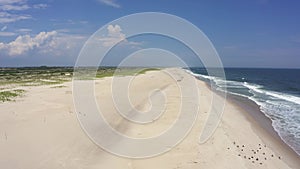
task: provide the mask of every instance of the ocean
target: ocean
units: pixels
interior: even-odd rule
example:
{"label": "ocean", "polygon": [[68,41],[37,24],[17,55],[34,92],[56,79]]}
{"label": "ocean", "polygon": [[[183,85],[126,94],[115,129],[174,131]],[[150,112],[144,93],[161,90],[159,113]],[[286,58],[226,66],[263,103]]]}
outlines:
{"label": "ocean", "polygon": [[299,156],[300,154],[300,69],[272,69],[250,68],[225,68],[226,79],[220,78],[221,77],[208,76],[207,72],[205,68],[190,68],[190,73],[200,79],[212,84],[212,86],[217,90],[224,91],[224,86],[228,94],[236,95],[247,98],[255,102],[259,106],[262,113],[272,121],[272,125],[274,129],[285,143],[289,145]]}

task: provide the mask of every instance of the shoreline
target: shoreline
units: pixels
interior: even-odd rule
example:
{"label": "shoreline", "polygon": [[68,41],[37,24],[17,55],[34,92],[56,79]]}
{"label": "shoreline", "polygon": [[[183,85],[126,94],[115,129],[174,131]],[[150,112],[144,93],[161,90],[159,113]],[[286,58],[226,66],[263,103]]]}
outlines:
{"label": "shoreline", "polygon": [[241,107],[244,111],[241,111],[247,113],[246,116],[248,116],[249,120],[255,120],[256,123],[259,124],[260,128],[264,129],[267,133],[275,139],[276,139],[280,142],[285,145],[298,156],[300,157],[300,155],[282,139],[278,133],[274,128],[272,125],[272,121],[261,111],[259,105],[258,105],[253,101],[249,99],[245,98],[241,96],[236,96],[229,94],[228,97],[230,102],[231,102],[236,105]]}
{"label": "shoreline", "polygon": [[[279,134],[275,129],[272,124],[272,120],[260,109],[260,105],[259,105],[254,101],[248,98],[241,95],[233,94],[229,92],[226,92],[226,99],[227,99],[238,106],[239,107],[243,107],[241,108],[247,112],[246,116],[247,115],[251,115],[252,118],[265,130],[271,134],[274,138],[278,139],[286,145],[294,152],[300,157],[300,153],[296,153],[298,152],[291,146],[287,143],[285,141]],[[194,72],[188,71],[186,72],[190,74],[200,81],[204,82],[210,90],[211,90],[216,93],[223,93],[219,95],[221,95],[225,92],[222,91],[218,91],[213,89],[212,88],[209,81],[206,81],[199,78],[198,77]]]}
{"label": "shoreline", "polygon": [[[288,165],[295,166],[300,166],[300,155],[291,147],[286,143],[284,141],[279,135],[275,129],[273,128],[271,119],[268,118],[260,109],[259,105],[258,105],[253,101],[247,98],[229,93],[226,93],[226,102],[233,104],[236,108],[240,110],[241,114],[246,117],[246,118],[250,123],[252,128],[259,136],[264,142],[268,142],[269,146],[278,154],[285,154],[288,158],[284,159],[287,161]],[[194,76],[196,79],[204,83],[211,91],[216,93],[222,97],[222,95],[217,93],[221,93],[223,91],[217,91],[212,89],[210,83],[202,80]]]}
{"label": "shoreline", "polygon": [[[227,93],[226,96],[227,101],[234,104],[240,109],[242,110],[241,112],[250,120],[258,124],[259,124],[260,128],[264,129],[267,132],[275,139],[276,139],[284,144],[292,151],[298,156],[300,157],[300,154],[299,154],[282,139],[278,133],[274,128],[272,125],[272,121],[260,110],[260,106],[258,105],[253,101],[247,98],[229,93]],[[211,89],[211,87],[208,82],[206,82],[200,79],[197,80],[204,82],[207,86],[213,92],[223,92],[221,91],[216,91]]]}
{"label": "shoreline", "polygon": [[[264,142],[268,142],[268,145],[272,148],[275,153],[280,154],[284,153],[286,156],[285,160],[290,164],[291,164],[295,161],[300,161],[300,155],[295,152],[288,144],[286,144],[275,130],[272,125],[272,123],[270,119],[264,115],[264,113],[259,109],[259,105],[258,105],[253,101],[246,98],[244,98],[240,96],[236,96],[229,94],[227,96],[228,101],[232,103],[237,106],[237,108],[241,109],[241,113],[251,122],[253,130],[255,131]],[[297,163],[300,165],[300,162]],[[270,139],[266,139],[266,137],[268,138]]]}

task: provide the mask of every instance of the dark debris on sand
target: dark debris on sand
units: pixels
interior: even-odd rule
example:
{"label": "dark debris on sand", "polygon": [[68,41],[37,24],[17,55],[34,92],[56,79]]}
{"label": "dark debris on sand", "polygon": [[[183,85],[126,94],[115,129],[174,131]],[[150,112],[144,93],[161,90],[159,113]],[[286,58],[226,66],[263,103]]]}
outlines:
{"label": "dark debris on sand", "polygon": [[[247,160],[251,161],[251,163],[259,165],[263,165],[263,161],[270,160],[274,160],[276,159],[274,154],[268,154],[267,151],[267,145],[263,144],[259,144],[258,143],[257,148],[253,149],[247,148],[245,147],[251,147],[248,145],[242,144],[238,144],[238,142],[234,141],[231,143],[235,146],[233,147],[227,147],[227,150],[235,149],[239,149],[238,150],[239,153],[236,155]],[[253,152],[253,154],[252,156],[248,156],[247,152]],[[280,156],[278,156],[278,158],[280,161],[282,157]],[[273,157],[268,159],[267,156],[271,157]]]}

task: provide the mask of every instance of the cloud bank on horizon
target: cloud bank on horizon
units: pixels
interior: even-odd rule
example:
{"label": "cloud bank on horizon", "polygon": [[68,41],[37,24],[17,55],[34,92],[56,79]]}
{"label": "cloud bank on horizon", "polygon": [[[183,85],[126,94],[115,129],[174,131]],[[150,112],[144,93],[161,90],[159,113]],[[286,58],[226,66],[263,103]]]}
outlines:
{"label": "cloud bank on horizon", "polygon": [[[120,1],[118,0],[84,0],[72,1],[72,4],[66,0],[56,1],[38,0],[33,1],[29,0],[0,0],[0,66],[14,66],[65,65],[73,66],[75,62],[79,52],[85,41],[98,29],[109,22],[120,17],[137,12],[156,11],[164,12],[173,14],[188,20],[200,28],[211,40],[214,44],[225,66],[232,67],[265,67],[300,68],[300,23],[295,21],[300,20],[300,2],[285,2],[284,4],[273,1],[265,1],[257,0],[249,2],[242,2],[234,0],[230,0],[226,3],[220,2],[178,1],[171,4],[157,0],[149,2],[133,2],[129,0]],[[122,25],[109,25],[107,28],[107,34],[99,40],[103,41],[103,46],[111,46],[120,40],[126,48],[147,48],[147,38],[140,41],[133,41],[127,40]]]}

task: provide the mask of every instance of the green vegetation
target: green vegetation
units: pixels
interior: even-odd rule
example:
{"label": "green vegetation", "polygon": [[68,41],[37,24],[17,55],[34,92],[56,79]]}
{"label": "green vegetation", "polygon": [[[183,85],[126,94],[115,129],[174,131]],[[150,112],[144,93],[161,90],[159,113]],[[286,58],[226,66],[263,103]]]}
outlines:
{"label": "green vegetation", "polygon": [[14,98],[21,95],[25,92],[25,90],[17,89],[9,91],[1,91],[0,94],[0,102],[11,101],[13,101]]}
{"label": "green vegetation", "polygon": [[156,71],[161,69],[157,68],[146,68],[137,73],[140,74],[144,74],[148,71]]}
{"label": "green vegetation", "polygon": [[147,73],[145,72],[150,71],[160,70],[157,68],[143,68],[125,67],[120,68],[110,67],[100,67],[99,69],[98,67],[96,74],[95,73],[95,69],[93,68],[82,68],[76,69],[75,73],[74,74],[78,80],[92,80],[96,78],[101,78],[115,76],[129,76],[134,75]]}
{"label": "green vegetation", "polygon": [[120,68],[112,67],[102,67],[98,68],[95,75],[95,68],[82,68],[76,69],[76,73],[72,67],[49,67],[43,66],[41,67],[34,67],[12,68],[0,68],[0,102],[9,101],[16,97],[21,95],[25,91],[21,90],[12,90],[19,86],[28,86],[51,85],[56,85],[51,88],[59,88],[66,87],[61,83],[67,82],[72,80],[73,74],[77,74],[75,76],[81,80],[90,80],[107,77],[114,76],[127,76],[132,75],[143,74],[149,71],[160,70],[157,68],[142,68],[124,67]]}
{"label": "green vegetation", "polygon": [[156,68],[111,68],[109,69],[98,69],[96,76],[96,78],[100,78],[114,76],[129,76],[134,75],[147,73],[145,72],[150,71],[160,70]]}
{"label": "green vegetation", "polygon": [[61,85],[57,86],[53,86],[50,88],[65,88],[67,86]]}
{"label": "green vegetation", "polygon": [[[72,80],[73,75],[73,71],[74,71],[72,67],[47,67],[43,66],[41,67],[35,67],[13,68],[0,68],[0,86],[10,85],[12,84],[16,86],[28,86],[49,85],[54,85],[61,84],[68,81]],[[114,76],[112,75],[119,76],[126,76],[131,75],[142,74],[148,71],[160,70],[157,68],[139,68],[125,67],[121,68],[111,67],[101,67],[97,69],[96,75],[94,72],[95,69],[89,68],[84,68],[76,69],[76,76],[83,80],[87,79],[91,79],[107,77]]]}
{"label": "green vegetation", "polygon": [[22,68],[0,68],[0,86],[7,85],[11,85],[11,84],[19,86],[30,86],[45,85],[60,84],[67,81],[70,81],[72,77],[73,69],[74,68],[68,67],[26,67]]}

